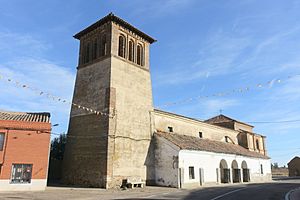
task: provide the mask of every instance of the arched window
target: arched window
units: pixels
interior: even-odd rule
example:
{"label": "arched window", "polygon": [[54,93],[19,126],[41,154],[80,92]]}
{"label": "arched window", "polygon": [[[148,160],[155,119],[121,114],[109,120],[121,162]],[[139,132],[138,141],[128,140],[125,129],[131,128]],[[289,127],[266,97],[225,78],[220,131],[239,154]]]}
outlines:
{"label": "arched window", "polygon": [[137,64],[143,66],[144,54],[142,45],[138,44],[137,47]]}
{"label": "arched window", "polygon": [[100,51],[100,55],[103,56],[107,55],[107,41],[105,33],[103,36],[102,34],[101,40]]}
{"label": "arched window", "polygon": [[121,35],[119,37],[119,46],[118,55],[121,57],[125,58],[126,46],[126,40],[125,36]]}
{"label": "arched window", "polygon": [[134,41],[130,40],[129,43],[129,61],[135,62],[134,61]]}
{"label": "arched window", "polygon": [[88,63],[90,60],[90,43],[87,43],[85,51],[85,63]]}
{"label": "arched window", "polygon": [[97,58],[97,39],[95,39],[93,45],[92,58],[93,60]]}

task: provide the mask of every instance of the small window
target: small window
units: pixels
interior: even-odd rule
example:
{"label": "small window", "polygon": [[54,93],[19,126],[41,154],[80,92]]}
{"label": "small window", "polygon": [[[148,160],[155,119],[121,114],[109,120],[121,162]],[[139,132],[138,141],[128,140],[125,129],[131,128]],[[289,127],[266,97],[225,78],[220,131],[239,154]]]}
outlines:
{"label": "small window", "polygon": [[101,38],[100,52],[100,56],[104,56],[107,55],[107,44],[106,35],[103,35]]}
{"label": "small window", "polygon": [[1,177],[2,165],[2,164],[0,164],[0,175]]}
{"label": "small window", "polygon": [[125,58],[126,46],[126,40],[125,36],[121,35],[119,37],[119,48],[118,55],[121,57]]}
{"label": "small window", "polygon": [[131,39],[129,42],[129,61],[135,62],[134,61],[134,43]]}
{"label": "small window", "polygon": [[203,138],[203,136],[202,132],[199,132],[199,138]]}
{"label": "small window", "polygon": [[4,146],[5,134],[4,133],[0,133],[0,151],[3,151]]}
{"label": "small window", "polygon": [[139,43],[137,46],[137,64],[143,66],[144,55],[143,48]]}
{"label": "small window", "polygon": [[173,132],[173,127],[168,127],[169,132]]}
{"label": "small window", "polygon": [[263,173],[263,166],[264,165],[260,164],[260,171],[262,175]]}
{"label": "small window", "polygon": [[225,136],[225,142],[229,143],[227,142],[229,142],[229,137],[227,136]]}
{"label": "small window", "polygon": [[31,183],[32,171],[32,164],[13,164],[12,167],[12,174],[11,183],[15,184],[24,183]]}
{"label": "small window", "polygon": [[256,139],[256,146],[258,150],[260,150],[259,141],[260,140]]}
{"label": "small window", "polygon": [[189,166],[189,179],[195,179],[194,168],[192,165],[190,168]]}

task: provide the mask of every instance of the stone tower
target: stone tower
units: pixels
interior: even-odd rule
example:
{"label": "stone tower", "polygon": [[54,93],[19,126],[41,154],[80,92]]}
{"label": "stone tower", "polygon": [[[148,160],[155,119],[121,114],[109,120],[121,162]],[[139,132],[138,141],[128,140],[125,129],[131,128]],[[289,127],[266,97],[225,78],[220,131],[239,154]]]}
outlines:
{"label": "stone tower", "polygon": [[128,177],[140,177],[145,180],[151,178],[151,172],[148,152],[152,135],[150,116],[153,110],[151,82],[149,68],[149,47],[155,40],[118,17],[112,13],[73,36],[80,41],[79,61],[73,98],[73,103],[104,113],[108,113],[108,115],[91,112],[72,105],[69,125],[68,136],[63,165],[63,179],[65,183],[84,186],[110,188],[121,184],[122,180]]}

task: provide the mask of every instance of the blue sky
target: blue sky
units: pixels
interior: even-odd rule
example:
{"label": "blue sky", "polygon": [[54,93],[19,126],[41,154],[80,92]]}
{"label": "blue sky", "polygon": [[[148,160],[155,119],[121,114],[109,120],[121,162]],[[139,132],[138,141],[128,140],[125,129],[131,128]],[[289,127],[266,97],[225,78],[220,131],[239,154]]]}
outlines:
{"label": "blue sky", "polygon": [[[49,1],[17,0],[2,0],[0,10],[0,74],[9,77],[53,94],[71,100],[78,57],[78,42],[71,36],[111,12],[119,16],[158,40],[151,48],[151,67],[154,101],[154,106],[161,106],[168,102],[174,102],[207,94],[209,97],[163,108],[165,110],[201,119],[206,119],[218,114],[221,108],[224,114],[245,122],[273,122],[300,119],[300,76],[294,76],[300,73],[300,2],[291,0],[264,0],[221,0],[217,1],[205,0],[130,0],[126,1],[116,0],[105,1],[93,0],[86,1],[76,0],[69,1],[53,0]],[[52,131],[67,132],[70,106],[50,99],[2,80],[0,80],[0,109],[19,111],[50,111],[52,115],[52,122],[61,124]],[[272,161],[284,165],[295,155],[300,155],[300,122],[292,123],[252,123],[256,126],[255,131],[267,136],[267,145]],[[261,88],[256,88],[244,93],[236,93],[221,97],[211,96],[217,92],[230,91],[241,87],[252,86],[269,81],[275,83]],[[291,79],[286,79],[288,75],[293,75]],[[282,79],[280,83],[275,82],[276,79]]]}

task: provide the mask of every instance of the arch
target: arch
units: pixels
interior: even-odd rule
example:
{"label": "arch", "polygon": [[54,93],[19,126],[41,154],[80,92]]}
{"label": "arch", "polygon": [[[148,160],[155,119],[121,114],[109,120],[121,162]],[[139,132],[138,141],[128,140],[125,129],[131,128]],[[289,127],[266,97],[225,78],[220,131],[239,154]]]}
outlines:
{"label": "arch", "polygon": [[225,142],[235,144],[234,140],[230,137],[229,136],[225,136],[224,138]]}
{"label": "arch", "polygon": [[138,44],[137,47],[137,64],[143,66],[144,58],[144,52],[143,48],[141,44]]}
{"label": "arch", "polygon": [[243,169],[247,169],[248,168],[247,165],[246,161],[242,161],[241,168]]}
{"label": "arch", "polygon": [[250,180],[250,175],[249,170],[247,164],[247,162],[246,161],[242,161],[241,168],[242,168],[243,178],[243,182],[249,182]]}
{"label": "arch", "polygon": [[107,55],[107,43],[106,34],[104,34],[103,36],[102,34],[100,45],[100,56],[104,56]]}
{"label": "arch", "polygon": [[220,177],[221,183],[229,183],[230,181],[230,169],[228,169],[228,166],[226,160],[222,159],[220,162],[219,166],[220,168]]}
{"label": "arch", "polygon": [[238,164],[236,160],[233,160],[231,165],[232,171],[232,177],[233,183],[237,183],[241,181],[241,173],[239,167],[238,169]]}
{"label": "arch", "polygon": [[228,168],[228,166],[226,160],[222,159],[220,162],[220,168]]}
{"label": "arch", "polygon": [[96,59],[97,57],[97,50],[98,46],[97,39],[95,39],[93,44],[92,53],[92,60]]}
{"label": "arch", "polygon": [[135,51],[134,47],[135,49],[135,45],[133,40],[129,40],[129,61],[135,62],[134,61]]}
{"label": "arch", "polygon": [[84,63],[88,63],[90,60],[90,43],[87,43],[85,46],[84,59],[85,57],[84,62]]}
{"label": "arch", "polygon": [[126,50],[126,39],[124,35],[120,35],[119,38],[119,44],[118,55],[121,57],[125,58],[126,52],[125,54]]}

